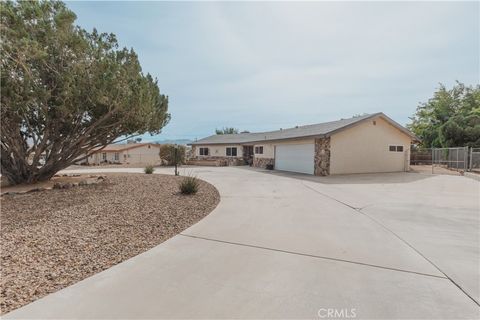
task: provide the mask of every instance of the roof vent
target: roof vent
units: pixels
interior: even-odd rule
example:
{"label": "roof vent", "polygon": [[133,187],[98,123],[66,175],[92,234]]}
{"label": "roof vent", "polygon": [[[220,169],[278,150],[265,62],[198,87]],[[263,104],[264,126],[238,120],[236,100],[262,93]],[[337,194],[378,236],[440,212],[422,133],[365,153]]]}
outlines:
{"label": "roof vent", "polygon": [[284,129],[280,128],[280,132],[281,131]]}
{"label": "roof vent", "polygon": [[295,128],[298,128],[300,126],[296,125]]}

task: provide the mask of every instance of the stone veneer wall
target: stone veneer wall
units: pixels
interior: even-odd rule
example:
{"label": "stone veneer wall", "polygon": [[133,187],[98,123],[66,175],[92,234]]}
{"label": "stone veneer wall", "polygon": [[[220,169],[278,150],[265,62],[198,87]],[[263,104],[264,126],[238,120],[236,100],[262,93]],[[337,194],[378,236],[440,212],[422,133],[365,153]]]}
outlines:
{"label": "stone veneer wall", "polygon": [[314,171],[315,176],[326,176],[330,174],[330,137],[325,138],[321,138],[315,139]]}
{"label": "stone veneer wall", "polygon": [[196,161],[215,161],[215,165],[218,166],[240,166],[245,164],[245,163],[242,157],[233,157],[213,156],[195,156],[188,160],[193,164]]}
{"label": "stone veneer wall", "polygon": [[192,148],[191,152],[191,156],[188,160],[193,163],[196,161],[200,161],[204,160],[211,161],[215,161],[217,167],[218,166],[235,166],[244,165],[244,161],[243,157],[238,157],[216,156],[200,156],[196,155],[196,148],[195,144]]}
{"label": "stone veneer wall", "polygon": [[266,166],[270,164],[273,165],[274,165],[274,159],[272,158],[258,158],[254,157],[252,166],[254,167],[265,168],[266,168]]}

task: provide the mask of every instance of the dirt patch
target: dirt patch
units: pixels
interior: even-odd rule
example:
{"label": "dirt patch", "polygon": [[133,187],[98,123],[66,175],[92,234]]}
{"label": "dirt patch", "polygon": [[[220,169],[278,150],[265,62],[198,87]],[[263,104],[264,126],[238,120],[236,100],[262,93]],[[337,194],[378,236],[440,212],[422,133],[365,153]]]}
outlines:
{"label": "dirt patch", "polygon": [[127,174],[107,174],[108,182],[104,184],[80,186],[70,189],[56,189],[31,193],[2,196],[0,217],[1,225],[1,283],[0,306],[3,314],[29,303],[41,297],[70,285],[147,250],[180,232],[198,221],[213,210],[219,202],[219,192],[211,185],[203,181],[197,194],[190,196],[185,196],[178,193],[178,184],[180,177],[163,175]]}

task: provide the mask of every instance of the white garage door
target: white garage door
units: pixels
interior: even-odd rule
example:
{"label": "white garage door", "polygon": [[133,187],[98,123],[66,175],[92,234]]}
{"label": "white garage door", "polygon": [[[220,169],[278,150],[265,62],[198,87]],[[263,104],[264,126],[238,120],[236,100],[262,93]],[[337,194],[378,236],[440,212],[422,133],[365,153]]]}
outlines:
{"label": "white garage door", "polygon": [[314,174],[314,144],[293,144],[291,145],[279,145],[275,147],[275,169],[279,170],[297,172],[301,173]]}

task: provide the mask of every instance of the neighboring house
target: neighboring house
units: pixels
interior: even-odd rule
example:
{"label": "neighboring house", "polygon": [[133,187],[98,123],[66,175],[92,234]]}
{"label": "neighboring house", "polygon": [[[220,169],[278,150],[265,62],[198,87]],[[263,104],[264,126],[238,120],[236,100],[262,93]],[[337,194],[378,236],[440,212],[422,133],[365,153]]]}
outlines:
{"label": "neighboring house", "polygon": [[244,163],[250,163],[256,167],[263,167],[272,166],[277,170],[297,172],[318,175],[384,172],[409,171],[409,155],[411,143],[419,140],[411,132],[382,113],[377,113],[330,122],[302,126],[269,132],[214,135],[191,143],[195,160],[208,160],[223,159],[227,164]]}
{"label": "neighboring house", "polygon": [[86,159],[80,162],[81,163],[96,164],[109,163],[128,164],[155,165],[160,163],[160,158],[159,154],[160,148],[160,144],[144,143],[129,143],[125,144],[111,144],[106,146],[105,148],[93,151]]}

